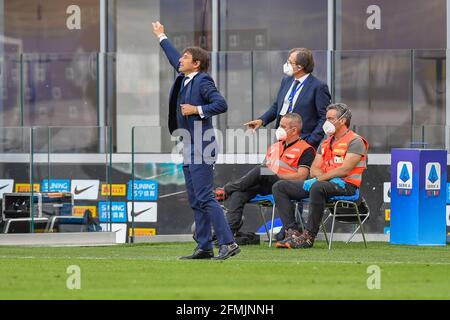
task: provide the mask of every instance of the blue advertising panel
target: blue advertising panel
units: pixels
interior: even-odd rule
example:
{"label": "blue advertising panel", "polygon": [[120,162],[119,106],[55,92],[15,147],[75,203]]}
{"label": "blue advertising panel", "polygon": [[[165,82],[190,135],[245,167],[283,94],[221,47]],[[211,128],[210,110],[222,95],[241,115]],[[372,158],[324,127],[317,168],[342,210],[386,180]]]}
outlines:
{"label": "blue advertising panel", "polygon": [[132,189],[133,183],[132,179],[128,183],[128,187],[127,200],[133,200],[133,190],[134,188],[134,200],[139,201],[157,201],[158,197],[158,182],[155,180],[134,180],[134,187]]}
{"label": "blue advertising panel", "polygon": [[450,183],[447,183],[447,204],[450,204]]}
{"label": "blue advertising panel", "polygon": [[391,212],[390,241],[394,244],[433,245],[446,245],[446,233],[447,169],[447,150],[401,149],[393,149],[391,167]]}
{"label": "blue advertising panel", "polygon": [[[99,218],[100,222],[105,223],[110,222],[110,218],[112,223],[127,223],[127,207],[126,202],[99,202],[98,206],[99,212]],[[111,212],[111,218],[109,217]]]}
{"label": "blue advertising panel", "polygon": [[42,181],[42,185],[41,190],[43,192],[71,192],[71,189],[70,180],[47,180],[47,179]]}

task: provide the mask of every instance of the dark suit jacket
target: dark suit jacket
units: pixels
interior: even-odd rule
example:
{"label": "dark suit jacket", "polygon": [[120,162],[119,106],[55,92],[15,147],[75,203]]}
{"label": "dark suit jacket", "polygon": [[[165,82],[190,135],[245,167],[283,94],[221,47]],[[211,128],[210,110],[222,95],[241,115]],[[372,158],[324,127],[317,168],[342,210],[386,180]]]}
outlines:
{"label": "dark suit jacket", "polygon": [[[326,108],[331,102],[331,96],[327,85],[311,74],[307,78],[294,107],[293,112],[297,113],[303,118],[303,127],[301,137],[317,149],[324,136],[322,126],[326,119]],[[283,106],[285,97],[294,80],[294,77],[283,77],[280,88],[276,100],[267,112],[259,118],[264,122],[264,126],[276,119],[276,127],[278,127],[281,119],[280,113]]]}
{"label": "dark suit jacket", "polygon": [[[169,106],[169,130],[171,134],[177,129],[184,129],[188,131],[190,135],[190,141],[194,148],[191,148],[191,155],[196,149],[199,154],[216,139],[212,134],[207,136],[208,141],[203,141],[200,148],[197,142],[194,146],[194,133],[195,123],[197,123],[197,128],[201,129],[201,136],[208,130],[213,129],[212,120],[213,116],[226,112],[228,107],[226,101],[217,89],[213,80],[208,74],[200,72],[189,83],[186,87],[182,88],[184,78],[184,74],[179,74],[176,79],[170,91]],[[160,44],[169,61],[178,73],[180,54],[168,39],[164,39]],[[198,115],[182,116],[180,104],[185,104],[202,107],[204,117],[203,119]],[[183,142],[187,144],[186,137],[183,136]]]}

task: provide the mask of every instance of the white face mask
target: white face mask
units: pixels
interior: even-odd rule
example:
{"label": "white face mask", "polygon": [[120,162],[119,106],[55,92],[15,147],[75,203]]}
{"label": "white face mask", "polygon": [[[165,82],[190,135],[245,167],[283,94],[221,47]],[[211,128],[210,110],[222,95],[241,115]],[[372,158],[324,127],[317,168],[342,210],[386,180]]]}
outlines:
{"label": "white face mask", "polygon": [[326,120],[322,128],[326,135],[330,136],[334,134],[336,130],[336,129],[335,125],[328,120]]}
{"label": "white face mask", "polygon": [[286,62],[283,66],[283,70],[284,74],[286,74],[288,76],[293,76],[294,72],[292,65],[290,63]]}
{"label": "white face mask", "polygon": [[[326,120],[322,128],[326,135],[330,136],[334,134],[336,132],[336,128],[334,124],[328,120]],[[347,112],[346,110],[342,115],[342,116],[337,119],[336,122],[342,119]]]}
{"label": "white face mask", "polygon": [[279,141],[285,141],[287,138],[287,134],[286,130],[280,127],[276,130],[275,136],[276,134],[276,139]]}

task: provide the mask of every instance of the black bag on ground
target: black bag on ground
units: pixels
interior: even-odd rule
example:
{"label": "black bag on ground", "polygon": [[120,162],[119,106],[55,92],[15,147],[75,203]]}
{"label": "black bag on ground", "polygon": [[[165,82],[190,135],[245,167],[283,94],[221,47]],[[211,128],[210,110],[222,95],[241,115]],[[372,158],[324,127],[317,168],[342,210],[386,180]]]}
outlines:
{"label": "black bag on ground", "polygon": [[235,239],[237,244],[240,245],[259,245],[260,243],[260,235],[256,234],[252,232],[237,232],[235,235]]}

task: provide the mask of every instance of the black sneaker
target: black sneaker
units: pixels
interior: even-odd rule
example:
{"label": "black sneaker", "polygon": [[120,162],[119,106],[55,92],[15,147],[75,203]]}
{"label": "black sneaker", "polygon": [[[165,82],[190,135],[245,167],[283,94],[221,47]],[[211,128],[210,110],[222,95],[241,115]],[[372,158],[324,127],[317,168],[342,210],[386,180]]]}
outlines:
{"label": "black sneaker", "polygon": [[276,242],[275,247],[278,248],[288,248],[290,247],[286,244],[289,242],[294,238],[300,237],[302,234],[300,231],[292,229],[288,229],[285,234],[285,239],[284,239],[280,241]]}
{"label": "black sneaker", "polygon": [[215,260],[225,260],[233,256],[237,255],[241,251],[239,245],[236,243],[231,243],[233,244],[225,245],[221,245],[220,247],[218,256],[217,256],[211,259]]}
{"label": "black sneaker", "polygon": [[289,241],[286,242],[286,247],[290,249],[305,249],[312,248],[314,244],[315,238],[316,237],[309,232],[306,229],[300,237],[291,238]]}

